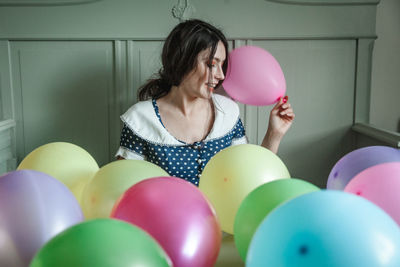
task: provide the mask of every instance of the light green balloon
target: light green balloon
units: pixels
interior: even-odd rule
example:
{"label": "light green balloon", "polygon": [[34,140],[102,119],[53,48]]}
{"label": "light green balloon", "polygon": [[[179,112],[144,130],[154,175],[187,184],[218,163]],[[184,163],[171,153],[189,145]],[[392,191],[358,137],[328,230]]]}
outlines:
{"label": "light green balloon", "polygon": [[145,179],[154,177],[169,176],[169,174],[160,167],[150,162],[142,160],[117,160],[102,167],[98,170],[92,179],[86,186],[82,195],[82,209],[86,219],[103,218],[107,218],[110,216],[113,206],[125,191],[135,184]]}
{"label": "light green balloon", "polygon": [[68,187],[77,199],[80,204],[81,202],[82,192],[87,183],[92,179],[95,174],[100,168],[94,158],[84,149],[74,144],[65,142],[53,142],[40,146],[28,154],[19,165],[17,169],[20,170],[27,169],[39,171],[49,175],[60,181]]}
{"label": "light green balloon", "polygon": [[271,211],[282,203],[301,195],[320,190],[317,186],[303,180],[292,178],[290,179],[281,179],[266,183],[258,187],[247,195],[241,204],[235,217],[234,230],[234,238],[236,247],[238,250],[241,257],[245,262],[246,259],[247,251],[252,238],[258,226]]}
{"label": "light green balloon", "polygon": [[233,234],[234,222],[237,210],[245,197],[253,190],[264,183],[280,179],[287,179],[291,177],[290,173],[282,160],[275,154],[269,150],[261,146],[250,144],[242,144],[229,147],[222,150],[215,154],[210,160],[205,167],[199,182],[199,188],[207,197],[215,209],[221,225],[221,229],[228,233]]}
{"label": "light green balloon", "polygon": [[47,267],[51,266],[64,267],[84,267],[88,266],[105,267],[117,267],[136,266],[157,267],[172,266],[171,260],[158,243],[148,234],[139,228],[131,224],[125,222],[112,219],[96,219],[84,222],[71,227],[54,237],[42,247],[32,260],[30,267]]}

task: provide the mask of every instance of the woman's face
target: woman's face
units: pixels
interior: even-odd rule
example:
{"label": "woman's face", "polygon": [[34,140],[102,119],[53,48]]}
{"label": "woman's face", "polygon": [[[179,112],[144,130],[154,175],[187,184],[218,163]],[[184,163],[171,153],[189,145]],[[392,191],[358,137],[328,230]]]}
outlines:
{"label": "woman's face", "polygon": [[[183,80],[180,86],[184,88],[186,92],[196,97],[206,98],[210,98],[213,91],[219,82],[225,78],[222,68],[224,62],[226,58],[226,52],[223,43],[219,40],[214,58],[209,62],[210,49],[206,49],[200,52],[197,57],[197,64],[196,68],[189,73]],[[210,64],[211,66],[211,72],[210,69]]]}

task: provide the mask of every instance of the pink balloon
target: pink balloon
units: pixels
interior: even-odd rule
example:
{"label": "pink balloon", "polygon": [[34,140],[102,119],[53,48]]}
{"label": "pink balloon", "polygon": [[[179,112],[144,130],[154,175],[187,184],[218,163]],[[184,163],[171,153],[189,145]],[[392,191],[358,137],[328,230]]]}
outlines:
{"label": "pink balloon", "polygon": [[389,163],[385,163],[373,166],[362,171],[351,180],[344,189],[344,191],[364,197],[383,209],[387,213],[400,225],[400,205],[399,207],[400,199],[400,162],[391,162]]}
{"label": "pink balloon", "polygon": [[223,86],[226,92],[234,99],[245,104],[260,106],[275,104],[281,97],[285,96],[286,88],[286,83],[284,75],[278,62],[270,53],[263,49],[255,46],[242,46],[231,51],[229,55],[229,63],[226,78],[223,83]]}
{"label": "pink balloon", "polygon": [[138,226],[146,231],[155,238],[164,249],[170,257],[175,267],[184,266],[214,266],[218,255],[221,243],[221,230],[214,210],[205,197],[198,188],[190,183],[179,178],[171,177],[157,177],[144,180],[134,185],[125,192],[115,205],[111,214],[111,217],[123,220]]}

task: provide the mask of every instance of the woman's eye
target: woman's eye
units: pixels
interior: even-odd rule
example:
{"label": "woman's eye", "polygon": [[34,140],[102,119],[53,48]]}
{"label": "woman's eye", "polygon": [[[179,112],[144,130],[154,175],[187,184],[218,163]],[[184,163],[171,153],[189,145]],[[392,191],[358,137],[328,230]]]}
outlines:
{"label": "woman's eye", "polygon": [[214,61],[212,61],[212,62],[208,64],[208,66],[213,68],[217,67],[217,63]]}

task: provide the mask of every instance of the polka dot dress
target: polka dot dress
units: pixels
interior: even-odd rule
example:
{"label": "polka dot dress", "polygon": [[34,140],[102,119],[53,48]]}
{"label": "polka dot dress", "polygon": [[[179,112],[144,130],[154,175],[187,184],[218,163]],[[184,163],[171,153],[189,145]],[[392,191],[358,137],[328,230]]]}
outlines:
{"label": "polka dot dress", "polygon": [[[176,146],[157,144],[151,142],[143,139],[135,134],[125,123],[121,135],[120,146],[138,154],[143,155],[146,160],[159,166],[165,170],[169,175],[182,178],[198,186],[202,171],[213,155],[232,144],[232,140],[246,136],[242,122],[239,118],[237,122],[232,130],[225,135],[219,138],[210,140],[197,142],[190,144],[178,140],[182,145]],[[152,100],[153,106],[160,123],[162,123],[157,104],[155,100]]]}

